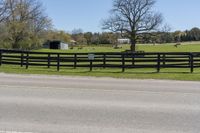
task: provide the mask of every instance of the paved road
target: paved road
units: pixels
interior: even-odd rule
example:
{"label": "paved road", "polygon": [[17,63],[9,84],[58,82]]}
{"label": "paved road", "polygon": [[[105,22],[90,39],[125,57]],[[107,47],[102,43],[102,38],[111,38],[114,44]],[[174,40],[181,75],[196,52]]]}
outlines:
{"label": "paved road", "polygon": [[106,78],[96,78],[49,76],[15,75],[0,74],[0,133],[13,133],[19,132],[40,133],[199,133],[200,129],[200,83],[196,82],[164,81],[154,80],[125,80]]}

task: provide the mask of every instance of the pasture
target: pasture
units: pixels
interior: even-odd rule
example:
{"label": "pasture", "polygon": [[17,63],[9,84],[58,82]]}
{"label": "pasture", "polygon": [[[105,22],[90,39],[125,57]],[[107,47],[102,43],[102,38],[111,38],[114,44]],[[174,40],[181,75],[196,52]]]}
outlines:
{"label": "pasture", "polygon": [[[186,42],[176,48],[174,45],[175,45],[175,43],[165,44],[138,44],[136,47],[137,51],[154,52],[200,52],[200,42]],[[97,52],[121,52],[126,50],[129,49],[130,45],[119,45],[120,48],[116,49],[113,48],[112,45],[99,45],[101,46],[95,45],[92,45],[88,46],[84,46],[80,49],[79,47],[74,47],[73,49],[65,50],[53,50],[45,49],[35,50],[33,51],[42,52],[56,52],[73,53],[80,53]]]}
{"label": "pasture", "polygon": [[[38,74],[57,75],[78,76],[85,76],[106,77],[122,78],[143,79],[160,79],[181,80],[185,80],[200,81],[200,72],[199,68],[195,68],[195,72],[190,74],[190,70],[187,68],[164,68],[160,70],[160,74],[156,72],[156,69],[152,68],[132,69],[128,69],[124,72],[122,72],[120,68],[105,68],[107,69],[99,68],[95,68],[90,72],[88,68],[76,68],[78,69],[71,68],[62,68],[59,72],[57,71],[55,66],[50,67],[52,68],[46,69],[48,68],[43,66],[39,67],[31,66],[30,69],[25,69],[18,66],[8,65],[2,65],[0,68],[0,72],[10,73],[27,74]],[[153,52],[200,52],[200,45],[196,43],[197,44],[190,44],[184,43],[184,44],[178,47],[179,48],[174,47],[174,44],[152,45],[138,45],[137,48],[138,51]],[[73,49],[67,50],[49,50],[45,49],[37,50],[34,51],[41,52],[52,52],[57,53],[55,52],[68,53],[78,53],[99,52],[120,52],[125,50],[129,48],[129,46],[127,45],[122,45],[122,48],[116,49],[112,48],[114,47],[108,46],[103,45],[101,46],[92,46],[84,47],[80,50],[77,46]]]}

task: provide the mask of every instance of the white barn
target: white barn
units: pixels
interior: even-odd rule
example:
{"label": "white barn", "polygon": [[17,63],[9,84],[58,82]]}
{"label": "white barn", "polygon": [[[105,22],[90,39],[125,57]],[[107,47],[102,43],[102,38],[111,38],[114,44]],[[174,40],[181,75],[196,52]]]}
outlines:
{"label": "white barn", "polygon": [[126,39],[119,39],[117,40],[119,44],[130,44],[130,39],[124,38]]}

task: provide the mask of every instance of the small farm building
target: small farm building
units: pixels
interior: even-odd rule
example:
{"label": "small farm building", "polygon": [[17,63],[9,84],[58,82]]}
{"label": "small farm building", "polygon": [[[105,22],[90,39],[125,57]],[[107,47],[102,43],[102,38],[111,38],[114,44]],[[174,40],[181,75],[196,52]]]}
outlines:
{"label": "small farm building", "polygon": [[44,45],[44,47],[50,49],[54,49],[67,50],[69,49],[69,45],[66,43],[61,42],[63,41],[50,41]]}
{"label": "small farm building", "polygon": [[130,44],[130,39],[125,39],[127,38],[123,39],[119,39],[117,40],[119,44]]}

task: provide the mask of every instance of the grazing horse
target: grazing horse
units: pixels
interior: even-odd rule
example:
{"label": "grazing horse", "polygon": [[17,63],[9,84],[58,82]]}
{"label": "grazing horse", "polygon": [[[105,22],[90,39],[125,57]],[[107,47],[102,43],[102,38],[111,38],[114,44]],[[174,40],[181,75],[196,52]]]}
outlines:
{"label": "grazing horse", "polygon": [[176,43],[174,46],[177,48],[180,44],[181,46],[181,43]]}

